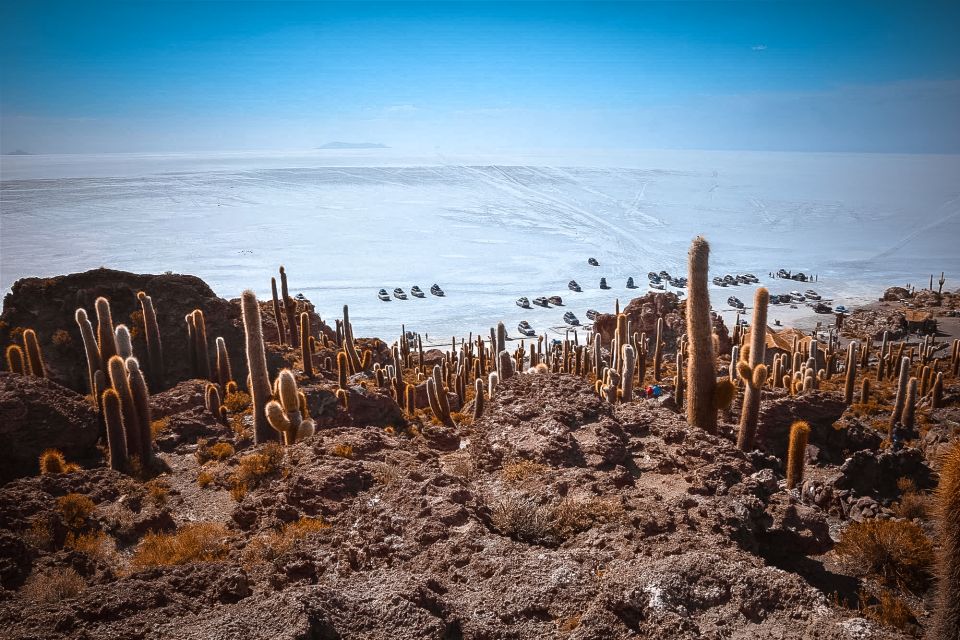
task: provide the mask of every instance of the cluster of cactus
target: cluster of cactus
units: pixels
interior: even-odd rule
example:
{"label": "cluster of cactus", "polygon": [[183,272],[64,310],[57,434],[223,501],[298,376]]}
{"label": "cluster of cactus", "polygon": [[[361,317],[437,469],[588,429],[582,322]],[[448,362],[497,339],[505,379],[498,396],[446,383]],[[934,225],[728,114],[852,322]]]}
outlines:
{"label": "cluster of cactus", "polygon": [[[844,403],[849,406],[853,403],[855,383],[857,371],[857,342],[850,342],[847,347],[847,356],[845,368],[844,399]],[[865,381],[868,378],[864,377]]]}
{"label": "cluster of cactus", "polygon": [[278,432],[286,445],[291,445],[300,440],[312,436],[315,430],[315,425],[309,414],[306,397],[304,393],[298,390],[294,373],[289,369],[282,369],[274,383],[273,398],[265,405],[265,413],[270,426]]}
{"label": "cluster of cactus", "polygon": [[888,435],[892,439],[894,429],[897,425],[902,424],[902,420],[907,401],[909,381],[910,379],[910,365],[911,361],[909,357],[902,357],[900,363],[897,391],[894,406],[889,422]]}
{"label": "cluster of cactus", "polygon": [[[428,399],[431,409],[438,420],[444,425],[452,428],[456,426],[451,416],[451,412],[446,388],[443,381],[442,370],[440,365],[434,365],[432,377],[427,378],[426,385]],[[506,351],[501,351],[501,354],[506,354]],[[507,354],[507,359],[509,363],[509,354]]]}
{"label": "cluster of cactus", "polygon": [[110,386],[103,391],[100,397],[104,421],[106,428],[111,469],[122,470],[129,469],[129,459],[138,458],[142,467],[149,468],[154,463],[148,389],[146,381],[136,358],[114,355],[106,362]]}
{"label": "cluster of cactus", "polygon": [[757,429],[762,388],[767,380],[768,372],[765,361],[767,312],[769,301],[769,291],[761,286],[755,293],[750,345],[744,347],[737,365],[737,373],[744,382],[745,386],[738,437],[738,446],[743,452],[752,450]]}
{"label": "cluster of cactus", "polygon": [[220,391],[219,387],[213,383],[207,383],[205,390],[205,407],[217,420],[223,424],[227,424],[228,419],[226,406],[222,403]]}
{"label": "cluster of cactus", "polygon": [[7,347],[6,358],[8,370],[13,373],[38,377],[46,377],[46,373],[41,350],[35,331],[29,328],[24,330],[22,334],[23,346],[12,344]]}

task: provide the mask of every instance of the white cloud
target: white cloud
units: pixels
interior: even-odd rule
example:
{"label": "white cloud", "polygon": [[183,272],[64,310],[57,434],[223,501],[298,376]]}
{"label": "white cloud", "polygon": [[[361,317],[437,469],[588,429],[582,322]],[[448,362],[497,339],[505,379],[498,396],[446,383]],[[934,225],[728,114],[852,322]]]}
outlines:
{"label": "white cloud", "polygon": [[758,45],[754,45],[750,48],[754,51],[764,51],[768,49],[767,45],[763,44],[756,44]]}

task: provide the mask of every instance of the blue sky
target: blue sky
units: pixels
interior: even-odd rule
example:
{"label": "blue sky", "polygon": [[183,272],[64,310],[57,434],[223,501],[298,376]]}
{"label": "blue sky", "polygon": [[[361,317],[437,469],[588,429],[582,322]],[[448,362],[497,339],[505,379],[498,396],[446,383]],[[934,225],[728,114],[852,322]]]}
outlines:
{"label": "blue sky", "polygon": [[960,153],[960,7],[958,3],[746,2],[520,3],[128,2],[0,0],[0,149],[52,153],[309,149],[331,140],[372,141],[415,152],[457,152],[529,149],[580,149],[676,148]]}

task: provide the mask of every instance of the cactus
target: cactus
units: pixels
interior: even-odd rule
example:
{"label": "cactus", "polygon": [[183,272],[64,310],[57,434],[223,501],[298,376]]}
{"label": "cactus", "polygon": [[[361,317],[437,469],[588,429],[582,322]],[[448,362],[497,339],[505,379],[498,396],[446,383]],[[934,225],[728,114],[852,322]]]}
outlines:
{"label": "cactus", "polygon": [[279,269],[281,280],[281,290],[283,306],[286,313],[286,321],[290,339],[290,345],[295,348],[299,347],[296,322],[296,305],[294,300],[290,297],[288,287],[287,276],[284,266],[281,265]]}
{"label": "cactus", "polygon": [[847,353],[845,377],[844,392],[844,401],[847,406],[853,404],[855,382],[857,370],[857,344],[854,342],[849,342],[847,349]]}
{"label": "cactus", "polygon": [[221,410],[223,406],[221,400],[218,385],[211,383],[207,383],[205,390],[205,408],[219,421],[225,423]]}
{"label": "cactus", "polygon": [[207,380],[211,379],[210,359],[209,355],[204,312],[200,309],[193,310],[193,325],[194,329],[193,338],[193,345],[195,352],[195,357],[197,364],[196,376]]}
{"label": "cactus", "polygon": [[865,405],[869,403],[870,393],[870,380],[865,375],[861,382],[860,397],[860,402]]}
{"label": "cactus", "polygon": [[25,375],[27,371],[24,354],[22,348],[17,345],[9,345],[6,350],[6,355],[7,367],[10,372],[21,375]]}
{"label": "cactus", "polygon": [[112,356],[117,355],[117,351],[111,312],[109,301],[104,297],[98,297],[95,303],[95,308],[98,322],[97,329],[97,334],[100,360],[105,367]]}
{"label": "cactus", "polygon": [[254,443],[259,444],[276,439],[273,429],[267,421],[265,407],[271,396],[271,387],[268,375],[259,304],[254,291],[246,290],[242,293],[241,301],[250,384],[249,390],[251,395],[254,424]]}
{"label": "cactus", "polygon": [[[713,434],[717,432],[717,415],[723,395],[732,395],[729,388],[720,392],[716,377],[708,284],[709,243],[699,235],[691,244],[688,259],[688,298],[686,316],[689,347],[688,368],[686,379],[688,387],[687,408],[687,419],[689,424]],[[725,386],[734,387],[728,379]]]}
{"label": "cactus", "polygon": [[36,333],[33,329],[26,329],[23,333],[24,351],[26,358],[26,369],[32,376],[45,378],[46,376],[42,353]]}
{"label": "cactus", "polygon": [[676,368],[675,391],[675,398],[678,410],[682,411],[683,407],[685,390],[683,375],[684,359],[682,350],[678,350],[676,354]]}
{"label": "cactus", "polygon": [[159,327],[151,297],[142,291],[137,293],[137,297],[141,304],[141,308],[144,321],[144,333],[147,345],[148,361],[148,381],[155,390],[162,388],[164,366],[163,362],[162,345]]}
{"label": "cactus", "polygon": [[738,435],[738,447],[743,451],[750,451],[753,447],[757,426],[762,387],[768,375],[767,367],[764,363],[765,357],[767,313],[769,301],[769,292],[765,287],[761,287],[755,292],[750,344],[748,348],[744,349],[746,359],[742,358],[737,365],[737,372],[746,384],[740,421],[740,427]]}
{"label": "cactus", "polygon": [[499,352],[498,359],[498,366],[500,378],[503,380],[509,379],[514,373],[512,360],[508,351],[504,350]]}
{"label": "cactus", "polygon": [[439,422],[447,426],[452,428],[456,427],[450,413],[449,401],[447,397],[447,393],[442,381],[442,373],[439,365],[435,365],[433,371],[433,376],[428,378],[426,382],[428,399],[431,409]]}
{"label": "cactus", "polygon": [[492,398],[494,397],[496,388],[499,383],[499,374],[495,371],[491,371],[488,377],[488,395]]}
{"label": "cactus", "polygon": [[131,457],[136,456],[140,458],[142,451],[141,435],[142,431],[139,424],[139,416],[128,379],[126,366],[124,360],[118,355],[114,355],[106,364],[111,385],[120,397],[121,415],[127,450],[127,455]]}
{"label": "cactus", "polygon": [[808,423],[803,421],[798,421],[793,423],[790,430],[786,473],[787,489],[791,489],[800,484],[803,478],[805,461],[805,452],[810,431],[810,427]]}
{"label": "cactus", "polygon": [[622,355],[621,398],[623,402],[630,402],[633,398],[633,392],[636,358],[634,348],[629,344],[624,344],[622,348]]}
{"label": "cactus", "polygon": [[344,410],[349,412],[349,396],[348,392],[344,389],[337,389],[336,396],[338,403],[342,406]]}
{"label": "cactus", "polygon": [[88,369],[88,378],[95,405],[99,398],[96,387],[96,372],[103,368],[100,358],[99,347],[93,329],[86,312],[83,308],[78,308],[75,313],[75,319],[80,330],[84,346]]}
{"label": "cactus", "polygon": [[310,320],[308,312],[303,312],[300,316],[301,355],[303,363],[304,372],[307,377],[312,379],[314,377],[311,346],[310,341],[311,335]]}
{"label": "cactus", "polygon": [[348,379],[348,355],[342,350],[337,353],[338,377],[338,388],[343,389],[347,389]]}
{"label": "cactus", "polygon": [[128,382],[137,414],[137,426],[139,430],[140,459],[143,464],[148,466],[152,464],[154,458],[152,446],[151,417],[149,403],[149,391],[138,361],[132,357],[128,357],[125,362],[128,374]]}
{"label": "cactus", "polygon": [[118,471],[125,471],[128,465],[127,447],[125,441],[122,417],[121,400],[116,390],[108,387],[102,394],[101,403],[103,410],[111,468]]}
{"label": "cactus", "polygon": [[[661,378],[662,348],[663,350],[663,335],[664,321],[662,317],[657,320],[655,343],[653,358],[653,378],[655,382],[660,382]],[[709,313],[709,301],[708,303],[708,315]]]}
{"label": "cactus", "polygon": [[902,417],[902,423],[905,429],[912,431],[915,425],[916,404],[918,391],[918,381],[916,377],[911,377],[908,382],[907,391]]}
{"label": "cactus", "polygon": [[484,410],[484,387],[482,379],[478,378],[474,380],[475,393],[473,418],[476,422],[482,418]]}
{"label": "cactus", "polygon": [[939,408],[943,406],[943,372],[937,372],[931,393],[931,408],[934,409]]}
{"label": "cactus", "polygon": [[224,337],[217,337],[215,342],[216,350],[216,356],[217,378],[220,388],[226,391],[229,382],[233,380],[232,368],[228,352],[226,346]]}
{"label": "cactus", "polygon": [[937,507],[937,535],[940,551],[937,561],[937,602],[934,613],[930,637],[943,640],[960,638],[960,444],[954,444],[942,458],[939,484],[936,491]]}
{"label": "cactus", "polygon": [[118,355],[125,359],[133,357],[133,351],[131,335],[126,325],[120,324],[115,327],[115,343],[116,341]]}
{"label": "cactus", "polygon": [[352,328],[349,319],[349,313],[348,306],[344,304],[343,311],[343,319],[342,323],[343,331],[343,342],[344,350],[348,358],[349,372],[353,374],[361,371],[361,362],[356,349],[352,332]]}
{"label": "cactus", "polygon": [[901,362],[896,398],[893,411],[892,411],[889,423],[889,434],[892,436],[893,429],[901,420],[906,400],[908,382],[910,377],[910,357],[902,357]]}
{"label": "cactus", "polygon": [[938,289],[938,295],[942,295],[942,290],[943,286],[945,283],[945,273],[941,271],[941,275],[938,281],[939,286]]}
{"label": "cactus", "polygon": [[290,445],[304,438],[312,436],[315,430],[315,425],[311,419],[304,419],[303,414],[304,407],[301,403],[301,395],[298,391],[294,374],[290,369],[282,369],[279,374],[276,383],[279,399],[268,402],[265,408],[265,413],[270,424],[276,431],[282,435],[284,443]]}
{"label": "cactus", "polygon": [[271,277],[272,300],[275,320],[278,331],[279,344],[283,346],[286,342],[285,328],[284,326],[283,315],[281,311],[281,305],[278,296],[276,278]]}

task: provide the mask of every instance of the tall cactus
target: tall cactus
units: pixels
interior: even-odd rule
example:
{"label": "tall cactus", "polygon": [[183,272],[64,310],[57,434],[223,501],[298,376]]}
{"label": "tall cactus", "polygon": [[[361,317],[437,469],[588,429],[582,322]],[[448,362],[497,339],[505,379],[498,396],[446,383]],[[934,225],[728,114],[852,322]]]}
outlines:
{"label": "tall cactus", "polygon": [[786,471],[787,489],[791,489],[800,484],[804,475],[805,455],[806,447],[810,431],[810,427],[808,423],[803,421],[797,421],[792,424],[789,437],[787,468]]}
{"label": "tall cactus", "polygon": [[621,398],[623,402],[630,402],[633,398],[633,393],[636,358],[634,348],[629,344],[624,344],[622,348],[622,364],[621,387]]}
{"label": "tall cactus", "polygon": [[252,289],[242,292],[241,301],[250,384],[254,425],[254,443],[259,444],[276,440],[273,428],[268,423],[265,412],[265,406],[271,398],[271,387],[268,374],[259,303]]}
{"label": "tall cactus", "polygon": [[911,377],[908,382],[907,391],[902,417],[902,423],[905,429],[909,430],[913,430],[915,424],[916,406],[918,390],[918,381],[916,377]]}
{"label": "tall cactus", "polygon": [[484,410],[484,386],[482,378],[476,378],[474,382],[475,391],[474,408],[473,419],[476,421],[482,418]]}
{"label": "tall cactus", "polygon": [[226,391],[227,385],[233,378],[232,368],[228,352],[226,346],[224,337],[217,337],[215,342],[216,348],[216,356],[217,380],[222,390]]}
{"label": "tall cactus", "polygon": [[129,330],[124,324],[120,324],[115,327],[115,340],[116,342],[118,355],[125,359],[129,358],[133,356],[132,338]]}
{"label": "tall cactus", "polygon": [[312,354],[310,342],[311,333],[309,313],[303,312],[300,316],[301,355],[303,363],[304,373],[309,379],[314,377],[313,369]]}
{"label": "tall cactus", "polygon": [[149,391],[144,377],[136,358],[130,356],[125,362],[128,374],[128,382],[137,416],[137,428],[139,429],[140,457],[142,463],[147,466],[151,465],[154,459],[152,446],[151,415],[149,403]]}
{"label": "tall cactus", "polygon": [[26,329],[23,333],[24,350],[26,357],[27,369],[31,375],[42,378],[46,376],[42,354],[37,336],[33,329]]}
{"label": "tall cactus", "polygon": [[108,448],[111,468],[118,471],[126,471],[128,464],[127,446],[125,440],[122,418],[121,402],[118,393],[111,387],[103,392],[101,401],[106,429]]}
{"label": "tall cactus", "polygon": [[288,288],[287,275],[284,267],[280,266],[279,271],[281,278],[281,290],[283,303],[286,314],[286,320],[288,327],[290,339],[290,344],[296,349],[299,345],[299,341],[297,333],[296,318],[296,305],[294,300],[290,297]]}
{"label": "tall cactus", "polygon": [[197,364],[196,376],[207,380],[211,380],[211,373],[205,319],[205,315],[201,309],[197,309],[193,311],[193,347],[195,351],[195,357]]}
{"label": "tall cactus", "polygon": [[143,291],[138,291],[137,296],[140,303],[144,322],[144,334],[146,339],[148,358],[148,380],[154,389],[158,390],[162,387],[164,370],[162,345],[160,331],[152,298]]}
{"label": "tall cactus", "polygon": [[514,370],[513,362],[508,351],[504,350],[499,352],[498,357],[498,368],[501,381],[502,380],[506,380],[513,376]]}
{"label": "tall cactus", "polygon": [[[663,349],[663,339],[664,319],[661,317],[657,319],[655,343],[653,358],[653,377],[655,382],[660,382],[661,378],[662,351]],[[708,302],[708,321],[709,319],[709,300]]]}
{"label": "tall cactus", "polygon": [[756,290],[754,301],[754,307],[751,330],[751,340],[748,352],[748,360],[741,359],[738,365],[738,373],[746,385],[741,413],[740,428],[738,435],[738,446],[743,452],[752,450],[757,427],[762,387],[766,380],[768,372],[764,363],[765,359],[767,315],[769,300],[769,292],[764,286]]}
{"label": "tall cactus", "polygon": [[270,424],[277,432],[281,434],[286,445],[291,445],[299,440],[313,435],[315,428],[313,421],[309,419],[304,419],[295,377],[292,371],[284,368],[278,375],[276,387],[278,392],[279,400],[272,400],[265,406],[265,413]]}
{"label": "tall cactus", "polygon": [[849,342],[847,349],[847,353],[844,392],[844,401],[847,406],[853,404],[855,383],[857,371],[857,344],[854,342]]}
{"label": "tall cactus", "polygon": [[111,357],[117,354],[112,316],[109,301],[104,297],[98,297],[95,303],[95,308],[98,322],[97,327],[97,334],[100,359],[105,368]]}
{"label": "tall cactus", "polygon": [[344,349],[346,353],[351,374],[356,373],[362,370],[362,364],[356,350],[351,324],[349,320],[349,310],[347,305],[343,306],[343,341]]}
{"label": "tall cactus", "polygon": [[286,342],[285,328],[281,306],[278,296],[276,278],[271,277],[271,282],[272,298],[275,321],[278,329],[278,340],[280,345],[284,345]]}
{"label": "tall cactus", "polygon": [[907,388],[910,377],[910,357],[902,357],[899,373],[897,392],[894,406],[889,423],[889,435],[892,437],[893,428],[900,423],[906,402]]}
{"label": "tall cactus", "polygon": [[84,308],[78,308],[75,313],[75,320],[80,330],[84,346],[88,369],[88,375],[91,393],[93,396],[94,404],[98,404],[98,397],[96,385],[96,372],[103,369],[103,365],[100,359],[100,353],[98,344],[90,321]]}
{"label": "tall cactus", "polygon": [[435,365],[433,371],[433,375],[426,380],[428,399],[432,410],[437,419],[443,424],[454,429],[456,426],[451,416],[449,404],[445,387],[443,383],[441,366]]}
{"label": "tall cactus", "polygon": [[943,639],[953,639],[960,638],[960,444],[954,444],[942,459],[939,484],[936,492],[937,504],[937,535],[940,548],[937,565],[937,604],[935,608],[930,638]]}
{"label": "tall cactus", "polygon": [[127,456],[141,458],[143,448],[141,438],[142,430],[139,422],[140,418],[129,382],[127,369],[124,361],[118,354],[108,360],[107,366],[110,382],[120,399],[122,423],[127,449]]}
{"label": "tall cactus", "polygon": [[692,241],[688,257],[688,295],[686,319],[689,350],[687,379],[688,393],[686,414],[689,425],[703,429],[709,433],[717,433],[717,412],[732,400],[732,383],[728,380],[718,384],[716,377],[708,282],[709,244],[701,235]]}

